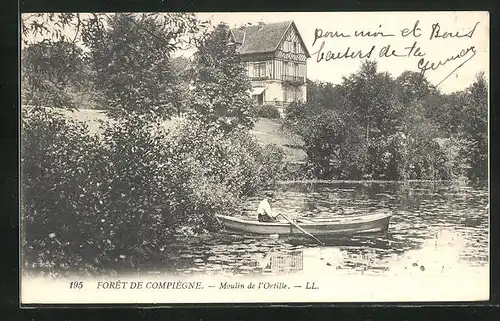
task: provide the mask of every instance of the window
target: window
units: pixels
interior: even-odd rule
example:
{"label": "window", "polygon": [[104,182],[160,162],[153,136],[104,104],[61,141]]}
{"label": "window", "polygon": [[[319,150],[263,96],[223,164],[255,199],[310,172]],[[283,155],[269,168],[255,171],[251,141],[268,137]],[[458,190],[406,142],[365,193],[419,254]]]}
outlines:
{"label": "window", "polygon": [[253,76],[256,77],[265,77],[266,75],[266,63],[264,62],[254,63],[254,72]]}
{"label": "window", "polygon": [[263,103],[264,96],[262,92],[261,94],[255,95],[252,96],[254,103],[258,105],[262,105]]}
{"label": "window", "polygon": [[261,77],[265,76],[265,63],[259,63],[258,66],[259,73],[259,77]]}
{"label": "window", "polygon": [[258,77],[259,73],[259,67],[258,63],[254,63],[253,66],[253,75],[254,77]]}
{"label": "window", "polygon": [[285,52],[289,52],[298,53],[298,43],[296,42],[289,41],[285,41],[283,45],[283,51]]}

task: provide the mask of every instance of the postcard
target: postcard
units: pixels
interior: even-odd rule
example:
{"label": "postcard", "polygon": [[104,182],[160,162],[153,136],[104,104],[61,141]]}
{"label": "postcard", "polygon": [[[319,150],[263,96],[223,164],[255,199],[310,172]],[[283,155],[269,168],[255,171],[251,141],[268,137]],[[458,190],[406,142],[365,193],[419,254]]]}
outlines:
{"label": "postcard", "polygon": [[22,13],[21,18],[20,275],[21,305],[46,304],[118,304],[284,303],[455,302],[488,300],[490,293],[489,130],[489,12],[379,12],[71,13]]}

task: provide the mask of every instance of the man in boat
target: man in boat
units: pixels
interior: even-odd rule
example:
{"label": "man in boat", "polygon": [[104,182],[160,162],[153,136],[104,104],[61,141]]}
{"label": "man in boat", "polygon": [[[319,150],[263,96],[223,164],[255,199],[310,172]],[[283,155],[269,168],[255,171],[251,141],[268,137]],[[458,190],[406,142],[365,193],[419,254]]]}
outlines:
{"label": "man in boat", "polygon": [[274,199],[274,193],[271,191],[269,191],[265,193],[265,197],[260,203],[257,210],[258,217],[258,221],[261,222],[273,222],[277,221],[276,217],[280,214],[278,213],[274,213],[272,209],[270,204]]}

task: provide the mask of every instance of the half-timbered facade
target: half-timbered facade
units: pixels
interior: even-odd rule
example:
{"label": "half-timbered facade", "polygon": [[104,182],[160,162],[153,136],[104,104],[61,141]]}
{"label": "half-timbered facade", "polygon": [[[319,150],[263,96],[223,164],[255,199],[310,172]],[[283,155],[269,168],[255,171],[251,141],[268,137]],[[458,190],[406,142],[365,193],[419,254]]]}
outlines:
{"label": "half-timbered facade", "polygon": [[238,51],[246,65],[247,71],[252,83],[252,97],[257,104],[274,104],[282,106],[294,101],[306,101],[307,97],[306,93],[307,61],[310,55],[293,21],[282,22],[250,26],[230,30],[231,39],[238,47]]}

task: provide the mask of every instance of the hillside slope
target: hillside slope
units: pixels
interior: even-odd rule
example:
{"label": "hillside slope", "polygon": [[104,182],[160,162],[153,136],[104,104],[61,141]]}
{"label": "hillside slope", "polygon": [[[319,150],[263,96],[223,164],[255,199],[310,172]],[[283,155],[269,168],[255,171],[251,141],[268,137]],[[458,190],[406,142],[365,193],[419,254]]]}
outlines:
{"label": "hillside slope", "polygon": [[[285,161],[289,163],[300,163],[304,162],[306,158],[306,153],[299,147],[303,144],[299,137],[284,132],[280,129],[281,125],[279,120],[275,120],[259,118],[251,132],[261,144],[275,144],[281,146],[285,153]],[[93,132],[99,132],[99,120],[104,120],[107,118],[102,111],[89,109],[80,109],[76,111],[72,111],[60,109],[59,111],[71,118],[82,121],[88,124],[89,128]],[[175,122],[175,120],[171,120],[170,122]]]}
{"label": "hillside slope", "polygon": [[280,146],[284,149],[285,155],[285,160],[290,163],[301,163],[305,161],[306,155],[304,151],[299,147],[303,145],[302,140],[298,137],[282,131],[279,120],[275,120],[260,118],[256,123],[254,127],[250,132],[255,135],[259,142],[263,144],[275,144]]}

